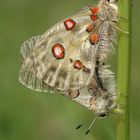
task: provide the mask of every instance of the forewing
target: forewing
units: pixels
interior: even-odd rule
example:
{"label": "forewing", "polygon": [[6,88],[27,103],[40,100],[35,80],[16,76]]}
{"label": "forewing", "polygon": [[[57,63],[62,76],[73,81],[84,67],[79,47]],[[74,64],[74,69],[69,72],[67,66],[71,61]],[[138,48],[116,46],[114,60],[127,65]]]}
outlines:
{"label": "forewing", "polygon": [[[90,44],[89,38],[89,34],[86,30],[87,26],[93,23],[90,17],[91,12],[89,8],[85,8],[73,16],[66,19],[62,21],[55,25],[51,28],[44,34],[38,38],[34,40],[34,46],[29,47],[31,51],[26,54],[26,50],[23,49],[27,45],[30,46],[30,42],[35,38],[29,39],[31,40],[26,41],[26,45],[24,43],[24,47],[22,47],[21,52],[24,58],[24,59],[20,73],[20,81],[25,85],[33,89],[39,90],[37,85],[35,81],[39,81],[39,83],[43,83],[43,87],[46,85],[45,91],[50,90],[50,87],[60,91],[67,90],[73,90],[81,88],[89,82],[91,78],[94,74],[95,61],[95,57],[97,49],[97,45]],[[65,22],[68,20],[73,20],[76,24],[73,29],[68,29],[71,27],[71,23],[67,23],[65,26]],[[80,68],[75,68],[73,63],[77,60],[80,60]],[[62,48],[55,48],[55,54],[53,51],[54,46],[59,44]],[[54,55],[59,53],[59,57]],[[41,91],[41,85],[39,89]]]}

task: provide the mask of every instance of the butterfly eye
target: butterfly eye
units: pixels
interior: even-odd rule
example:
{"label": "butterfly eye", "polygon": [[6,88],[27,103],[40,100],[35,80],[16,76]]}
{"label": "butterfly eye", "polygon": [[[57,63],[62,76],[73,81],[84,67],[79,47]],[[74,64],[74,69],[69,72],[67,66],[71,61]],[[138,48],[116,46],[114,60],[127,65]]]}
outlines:
{"label": "butterfly eye", "polygon": [[110,3],[117,2],[119,0],[106,0]]}
{"label": "butterfly eye", "polygon": [[102,113],[98,116],[103,117],[104,117],[108,115],[108,113]]}

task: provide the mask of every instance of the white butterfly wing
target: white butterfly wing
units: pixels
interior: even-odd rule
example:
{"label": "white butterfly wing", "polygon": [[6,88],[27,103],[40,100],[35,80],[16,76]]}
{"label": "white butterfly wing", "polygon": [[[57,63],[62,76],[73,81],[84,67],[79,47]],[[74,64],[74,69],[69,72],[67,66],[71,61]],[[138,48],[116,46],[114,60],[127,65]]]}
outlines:
{"label": "white butterfly wing", "polygon": [[[71,30],[67,30],[64,24],[65,20],[55,25],[46,32],[46,33],[39,37],[36,37],[26,41],[21,48],[21,52],[24,58],[20,73],[20,81],[25,85],[33,89],[40,90],[44,90],[42,86],[46,86],[45,90],[49,91],[48,86],[54,88],[58,90],[73,90],[78,89],[82,87],[87,84],[94,73],[94,68],[95,62],[94,58],[96,53],[96,45],[91,45],[89,38],[89,34],[86,30],[87,26],[94,22],[90,18],[91,11],[87,8],[85,8],[77,14],[72,17],[68,18],[68,19],[72,20],[76,23],[75,27]],[[64,50],[64,57],[60,59],[57,58],[52,51],[53,47],[57,44],[61,44]],[[74,68],[74,64],[73,64],[76,60],[80,60],[82,66],[84,66],[84,70],[83,68],[80,69]],[[60,53],[58,52],[56,48],[55,53]]]}

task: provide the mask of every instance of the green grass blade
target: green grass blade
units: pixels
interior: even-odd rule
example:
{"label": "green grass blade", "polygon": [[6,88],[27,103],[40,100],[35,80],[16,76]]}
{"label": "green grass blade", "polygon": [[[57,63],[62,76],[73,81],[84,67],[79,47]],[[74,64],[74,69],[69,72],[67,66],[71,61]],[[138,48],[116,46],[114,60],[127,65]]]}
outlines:
{"label": "green grass blade", "polygon": [[130,100],[130,77],[131,59],[131,6],[132,8],[131,0],[119,0],[119,16],[124,18],[120,18],[119,27],[121,29],[130,33],[127,34],[122,32],[119,33],[119,40],[118,59],[118,70],[117,81],[118,99],[118,104],[122,110],[123,112],[118,118],[117,125],[116,136],[116,140],[130,140]]}

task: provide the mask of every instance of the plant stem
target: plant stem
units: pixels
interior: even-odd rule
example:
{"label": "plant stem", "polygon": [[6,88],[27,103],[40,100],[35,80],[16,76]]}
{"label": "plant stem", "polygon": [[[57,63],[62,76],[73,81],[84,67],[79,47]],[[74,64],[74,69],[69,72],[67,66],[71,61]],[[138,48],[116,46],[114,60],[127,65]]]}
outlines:
{"label": "plant stem", "polygon": [[131,0],[119,0],[119,16],[124,18],[120,18],[119,27],[121,29],[130,33],[127,34],[122,32],[119,33],[119,40],[118,59],[118,71],[117,82],[118,100],[118,104],[123,113],[120,116],[119,114],[117,125],[116,140],[130,140],[130,100],[130,77],[131,59],[131,6],[132,8]]}

